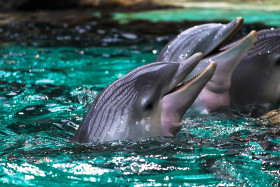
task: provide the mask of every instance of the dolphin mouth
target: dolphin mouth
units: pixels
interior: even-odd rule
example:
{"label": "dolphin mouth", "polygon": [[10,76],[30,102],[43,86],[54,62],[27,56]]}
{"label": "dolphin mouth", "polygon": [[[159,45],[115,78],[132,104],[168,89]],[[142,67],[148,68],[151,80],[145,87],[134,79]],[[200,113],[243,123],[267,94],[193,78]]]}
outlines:
{"label": "dolphin mouth", "polygon": [[[214,42],[212,49],[205,54],[204,58],[206,58],[213,55],[214,54],[218,53],[220,50],[222,48],[227,45],[229,40],[235,35],[242,26],[244,21],[245,20],[241,17],[238,17],[232,21],[224,26],[224,27],[217,32],[214,38],[216,38],[212,41]],[[218,40],[216,39],[219,38]]]}
{"label": "dolphin mouth", "polygon": [[221,54],[227,51],[233,50],[234,48],[238,48],[239,46],[244,45],[244,51],[249,50],[250,47],[256,42],[257,38],[257,32],[254,30],[253,29],[250,33],[241,39],[227,45],[221,46],[223,47],[218,48],[203,58],[209,58],[216,55]]}
{"label": "dolphin mouth", "polygon": [[175,87],[166,94],[167,95],[177,92],[181,90],[182,90],[190,85],[197,80],[205,78],[207,79],[212,76],[216,68],[217,64],[213,61],[209,63],[208,66],[207,66],[199,73],[193,77],[184,82],[181,82]]}
{"label": "dolphin mouth", "polygon": [[[207,67],[195,76],[187,81],[183,83],[177,83],[177,85],[175,81],[176,87],[170,90],[162,99],[162,112],[161,116],[162,134],[164,136],[172,136],[176,135],[181,128],[181,121],[184,115],[188,109],[193,103],[201,91],[213,75],[215,71],[217,66],[215,62],[211,62]],[[188,73],[184,73],[185,76],[189,74]]]}
{"label": "dolphin mouth", "polygon": [[[244,22],[244,19],[241,17],[237,17],[237,18],[226,24],[215,24],[215,29],[213,29],[213,31],[203,31],[205,32],[201,33],[203,37],[203,33],[207,42],[208,43],[204,43],[207,47],[207,49],[203,49],[199,52],[202,52],[204,55],[203,59],[204,58],[214,53],[216,52],[214,51],[219,51],[220,48],[226,45],[231,38],[235,35],[242,26]],[[207,36],[206,33],[206,32],[207,32]]]}
{"label": "dolphin mouth", "polygon": [[253,29],[250,33],[241,39],[228,45],[221,47],[218,52],[220,52],[232,49],[236,47],[247,40],[248,42],[248,46],[249,44],[252,45],[256,42],[257,38],[257,32],[254,30]]}

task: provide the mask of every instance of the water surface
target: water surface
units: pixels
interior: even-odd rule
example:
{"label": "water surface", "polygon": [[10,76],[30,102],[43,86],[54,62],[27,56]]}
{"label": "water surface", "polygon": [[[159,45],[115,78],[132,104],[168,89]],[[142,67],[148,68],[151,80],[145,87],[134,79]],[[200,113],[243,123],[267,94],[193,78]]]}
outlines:
{"label": "water surface", "polygon": [[[17,43],[8,41],[0,46],[0,180],[0,184],[9,184],[39,186],[61,186],[78,185],[83,186],[108,184],[114,185],[161,186],[173,185],[200,186],[278,186],[280,182],[280,136],[279,125],[269,125],[257,119],[230,111],[205,115],[190,110],[185,116],[183,122],[183,128],[175,138],[154,137],[135,141],[121,141],[84,145],[73,144],[71,140],[89,105],[100,92],[112,82],[138,66],[153,62],[158,52],[163,46],[175,33],[170,36],[152,36],[139,40],[139,35],[135,33],[129,33],[118,30],[105,30],[101,34],[88,39],[95,39],[84,45],[86,38],[82,40],[76,39],[72,44],[56,45],[56,41],[69,40],[69,38],[56,38],[62,34],[53,32],[50,42],[41,44],[41,37],[30,39]],[[72,33],[71,38],[77,37],[80,33]],[[121,41],[130,41],[120,45]],[[9,33],[8,29],[2,32]]]}
{"label": "water surface", "polygon": [[136,19],[141,19],[153,21],[155,22],[160,21],[177,21],[190,20],[195,21],[204,20],[202,21],[211,20],[226,20],[230,21],[238,17],[243,17],[246,23],[255,23],[257,22],[275,26],[280,28],[280,22],[279,18],[280,14],[280,8],[271,10],[262,9],[258,10],[252,9],[244,9],[240,8],[236,9],[227,8],[223,9],[213,8],[215,7],[209,8],[194,7],[190,8],[186,8],[174,10],[155,10],[146,12],[128,13],[115,13],[114,18],[123,22],[125,22]]}

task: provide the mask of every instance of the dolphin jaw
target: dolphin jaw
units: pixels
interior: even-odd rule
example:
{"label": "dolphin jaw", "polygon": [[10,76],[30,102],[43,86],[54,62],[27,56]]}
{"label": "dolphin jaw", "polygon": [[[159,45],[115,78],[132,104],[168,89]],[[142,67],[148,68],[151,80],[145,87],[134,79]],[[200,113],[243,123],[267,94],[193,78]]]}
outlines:
{"label": "dolphin jaw", "polygon": [[220,93],[227,92],[229,89],[231,85],[231,77],[233,72],[241,61],[242,58],[253,45],[256,41],[257,39],[257,35],[256,31],[252,30],[247,36],[231,45],[227,46],[229,47],[224,47],[220,53],[208,58],[210,58],[216,62],[217,62],[218,66],[216,72],[212,78],[207,84],[205,88],[211,91],[216,93]]}
{"label": "dolphin jaw", "polygon": [[216,62],[211,62],[205,69],[196,76],[184,84],[180,85],[172,90],[163,97],[161,101],[161,105],[162,111],[161,116],[162,132],[163,136],[174,136],[181,128],[181,121],[184,115],[187,110],[192,104],[200,92],[208,81],[210,80],[214,73],[216,68]]}
{"label": "dolphin jaw", "polygon": [[169,94],[171,94],[177,92],[178,92],[184,89],[191,84],[196,80],[202,77],[205,73],[206,72],[210,70],[212,68],[216,69],[216,65],[217,66],[215,62],[212,62],[199,73],[195,76],[186,81],[187,82],[181,83],[167,93],[165,96]]}
{"label": "dolphin jaw", "polygon": [[220,48],[219,50],[220,52],[223,51],[228,51],[236,47],[241,44],[246,42],[246,44],[245,45],[250,47],[251,48],[256,41],[258,36],[257,32],[254,30],[252,30],[249,34],[240,40],[238,40],[238,41]]}
{"label": "dolphin jaw", "polygon": [[[192,72],[195,67],[197,66],[201,59],[202,59],[203,55],[201,52],[198,52],[193,55],[186,60],[180,63],[176,73],[174,76],[173,81],[170,86],[166,93],[163,96],[167,95],[171,91],[177,88],[179,83],[183,81],[188,74]],[[171,63],[173,63],[172,61]]]}

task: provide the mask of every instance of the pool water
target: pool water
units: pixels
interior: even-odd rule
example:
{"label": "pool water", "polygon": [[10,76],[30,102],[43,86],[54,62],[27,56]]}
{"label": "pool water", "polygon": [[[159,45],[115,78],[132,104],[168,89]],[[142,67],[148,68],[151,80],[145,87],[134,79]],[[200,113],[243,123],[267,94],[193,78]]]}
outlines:
{"label": "pool water", "polygon": [[231,21],[237,17],[243,17],[246,23],[252,23],[259,22],[264,23],[268,25],[273,25],[278,27],[280,26],[279,15],[279,11],[280,7],[271,10],[263,9],[256,10],[252,9],[245,9],[241,7],[231,9],[227,9],[207,8],[209,9],[204,8],[194,7],[193,8],[177,9],[171,11],[169,10],[155,10],[146,12],[128,13],[115,13],[113,18],[120,21],[125,22],[136,19],[141,19],[153,21],[155,22],[160,21],[177,21],[190,20],[194,21],[203,20],[227,20]]}
{"label": "pool water", "polygon": [[[183,127],[176,137],[172,138],[155,137],[133,141],[120,141],[83,145],[72,144],[71,140],[87,109],[98,93],[112,82],[138,66],[153,62],[162,47],[172,36],[157,36],[150,40],[142,40],[121,45],[117,43],[110,43],[104,46],[104,41],[112,41],[114,37],[110,40],[105,38],[102,44],[98,43],[84,46],[82,41],[76,41],[79,45],[32,45],[10,42],[3,43],[0,48],[0,184],[4,185],[61,186],[78,185],[83,186],[108,184],[112,186],[120,185],[153,186],[183,185],[190,186],[278,186],[280,182],[280,136],[279,125],[268,125],[263,121],[233,112],[214,113],[207,115],[191,110],[186,113],[183,122]],[[117,30],[115,34],[131,40],[139,38],[132,33],[121,33]],[[27,42],[40,44],[36,39]]]}

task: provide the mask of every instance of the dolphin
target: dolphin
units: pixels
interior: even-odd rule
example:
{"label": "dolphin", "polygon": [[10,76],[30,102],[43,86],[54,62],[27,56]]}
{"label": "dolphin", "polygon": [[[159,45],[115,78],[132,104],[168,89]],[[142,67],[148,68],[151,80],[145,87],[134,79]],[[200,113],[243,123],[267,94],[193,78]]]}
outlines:
{"label": "dolphin", "polygon": [[217,64],[217,68],[213,76],[203,89],[193,104],[193,108],[201,111],[204,113],[208,113],[216,110],[222,107],[227,106],[231,106],[231,100],[230,96],[229,91],[231,87],[231,83],[232,75],[234,71],[243,58],[256,41],[257,37],[257,31],[251,31],[247,36],[242,39],[238,41],[228,45],[220,49],[218,53],[206,57],[202,59],[197,68],[189,75],[187,77],[191,76],[201,69],[207,64],[211,61],[215,61]]}
{"label": "dolphin", "polygon": [[280,29],[268,29],[264,30],[258,31],[258,37],[256,42],[246,55],[241,61],[233,73],[231,82],[230,95],[233,105],[241,109],[247,106],[245,105],[257,104],[276,103],[280,101]]}
{"label": "dolphin", "polygon": [[138,67],[111,84],[106,88],[96,97],[88,111],[84,117],[73,138],[74,142],[82,143],[110,141],[127,139],[136,140],[142,137],[161,136],[175,136],[181,128],[181,121],[186,111],[191,105],[199,93],[208,81],[213,75],[216,68],[216,63],[212,62],[200,73],[190,80],[182,84],[178,85],[195,67],[202,58],[202,53],[197,53],[181,63],[173,62],[163,62],[153,63]]}
{"label": "dolphin", "polygon": [[229,91],[231,83],[231,77],[233,72],[242,59],[246,54],[246,53],[253,45],[257,39],[257,35],[256,31],[250,32],[247,36],[240,40],[227,45],[223,47],[221,47],[241,26],[243,22],[243,18],[237,18],[226,25],[213,23],[214,24],[205,24],[188,29],[180,34],[180,35],[167,44],[162,50],[156,60],[169,61],[182,61],[194,52],[200,50],[205,55],[202,60],[192,73],[185,78],[188,78],[193,76],[203,69],[211,61],[215,61],[217,64],[217,69],[214,75],[201,92],[195,101],[193,107],[205,113],[211,112],[223,106],[230,106],[230,100]]}
{"label": "dolphin", "polygon": [[243,17],[239,17],[227,24],[214,23],[204,24],[190,28],[186,30],[181,33],[167,44],[160,52],[155,61],[160,62],[168,61],[181,62],[183,61],[195,53],[202,52],[204,56],[208,55],[212,52],[218,47],[222,45],[236,33],[242,25],[244,21]]}

